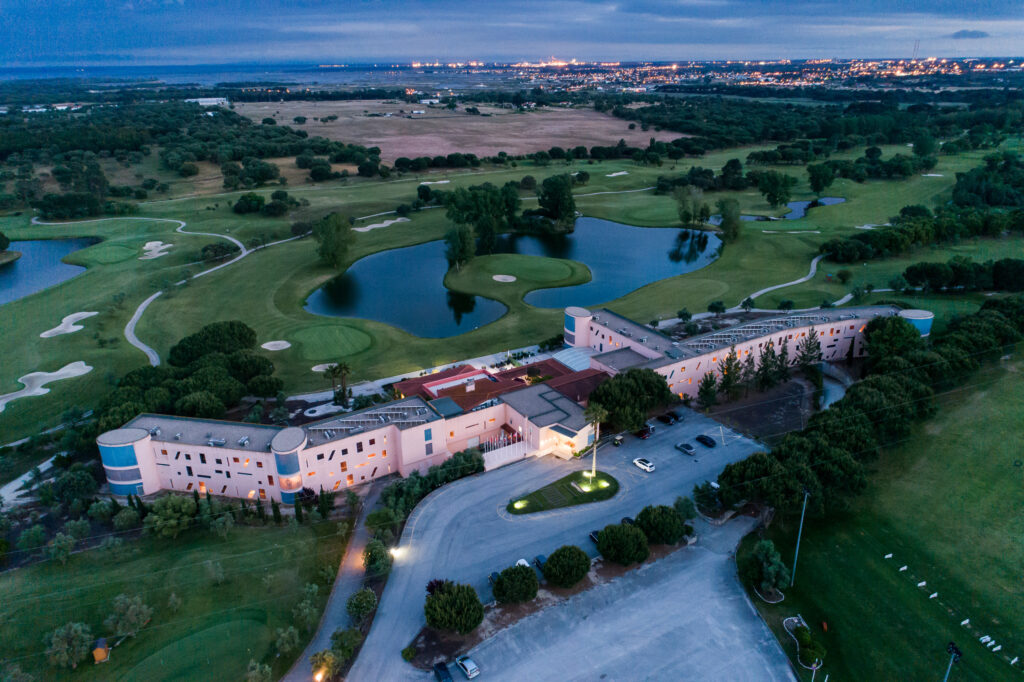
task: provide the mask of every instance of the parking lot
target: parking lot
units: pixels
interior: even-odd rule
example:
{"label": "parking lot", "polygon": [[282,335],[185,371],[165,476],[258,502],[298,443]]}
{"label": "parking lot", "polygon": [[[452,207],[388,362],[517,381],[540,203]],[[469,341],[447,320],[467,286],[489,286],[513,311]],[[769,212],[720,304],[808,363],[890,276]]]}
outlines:
{"label": "parking lot", "polygon": [[[425,624],[422,609],[427,581],[439,577],[472,584],[484,602],[492,600],[487,574],[511,566],[518,559],[547,554],[563,544],[576,544],[593,556],[597,553],[587,534],[592,530],[635,514],[646,504],[671,504],[678,495],[689,495],[695,484],[714,479],[727,463],[742,459],[760,448],[756,443],[726,431],[724,445],[718,423],[692,411],[684,410],[684,421],[669,427],[659,423],[653,436],[644,442],[628,434],[620,448],[605,444],[598,451],[598,468],[618,478],[621,491],[611,500],[515,517],[504,511],[509,501],[572,472],[589,467],[589,458],[567,462],[550,456],[529,460],[455,482],[434,492],[414,510],[401,539],[395,563],[370,633],[348,678],[353,680],[414,679],[422,676],[402,660],[399,653]],[[698,455],[692,458],[673,449],[676,442],[693,440],[699,433],[713,434],[720,443],[713,450],[697,444]],[[631,463],[636,457],[644,457],[656,464],[654,473],[645,473]],[[732,646],[738,650],[758,644],[738,636]],[[595,657],[615,655],[596,647],[588,655]],[[664,607],[653,601],[650,606],[653,615]],[[751,624],[761,624],[757,616],[750,613]]]}

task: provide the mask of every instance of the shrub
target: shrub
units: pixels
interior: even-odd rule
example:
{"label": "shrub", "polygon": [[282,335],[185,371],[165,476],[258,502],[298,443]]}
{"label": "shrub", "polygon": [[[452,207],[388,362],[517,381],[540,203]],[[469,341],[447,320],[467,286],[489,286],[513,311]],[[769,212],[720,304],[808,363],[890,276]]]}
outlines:
{"label": "shrub", "polygon": [[47,639],[48,647],[46,651],[47,658],[52,665],[59,667],[75,668],[89,654],[93,641],[91,631],[87,623],[73,622],[57,628]]}
{"label": "shrub", "polygon": [[612,524],[605,527],[598,535],[598,549],[602,556],[614,562],[624,566],[643,561],[649,556],[649,551],[647,539],[643,531],[638,527],[625,524]]}
{"label": "shrub", "polygon": [[123,531],[138,527],[140,523],[140,517],[136,510],[127,507],[121,509],[113,518],[113,525],[115,530]]}
{"label": "shrub", "polygon": [[464,635],[472,632],[483,620],[484,614],[483,607],[476,592],[470,585],[453,583],[446,581],[426,597],[424,609],[427,625],[436,629],[454,631]]}
{"label": "shrub", "polygon": [[496,600],[500,603],[519,603],[528,601],[536,597],[539,586],[535,571],[529,566],[514,565],[502,571],[495,583],[493,590]]}
{"label": "shrub", "polygon": [[648,506],[642,509],[635,521],[646,536],[649,542],[655,544],[676,544],[685,536],[685,524],[682,518],[673,507],[661,505],[662,506]]}
{"label": "shrub", "polygon": [[411,662],[415,657],[417,653],[417,649],[413,644],[402,649],[402,655],[403,659],[407,662]]}
{"label": "shrub", "polygon": [[696,517],[697,513],[695,505],[692,498],[679,496],[672,505],[676,511],[682,518],[685,522]]}
{"label": "shrub", "polygon": [[364,588],[351,595],[347,601],[346,606],[347,613],[353,621],[358,624],[363,622],[373,611],[377,605],[377,598],[372,589]]}
{"label": "shrub", "polygon": [[363,563],[368,577],[381,577],[387,574],[390,570],[392,561],[391,556],[383,542],[376,540],[372,540],[366,546],[363,553]]}
{"label": "shrub", "polygon": [[802,663],[808,666],[813,666],[816,662],[823,661],[827,652],[824,646],[813,639],[808,628],[804,626],[800,626],[795,629],[793,634],[799,645],[799,657]]}
{"label": "shrub", "polygon": [[331,636],[331,650],[342,661],[347,661],[354,657],[356,651],[363,639],[362,633],[356,628],[343,629],[336,630]]}
{"label": "shrub", "polygon": [[548,582],[556,586],[566,588],[572,587],[585,577],[589,571],[590,565],[590,559],[582,549],[573,545],[567,545],[559,548],[548,557],[542,568],[543,575]]}

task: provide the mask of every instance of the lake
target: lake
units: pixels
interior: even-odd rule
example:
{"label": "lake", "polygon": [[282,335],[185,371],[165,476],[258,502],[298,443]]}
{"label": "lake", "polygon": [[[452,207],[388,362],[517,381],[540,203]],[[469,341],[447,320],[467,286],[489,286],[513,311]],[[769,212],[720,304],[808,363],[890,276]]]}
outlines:
{"label": "lake", "polygon": [[86,268],[61,262],[61,259],[73,252],[95,244],[99,240],[92,238],[12,241],[8,250],[22,252],[22,257],[12,263],[0,267],[0,305],[14,301],[70,279],[84,272]]}
{"label": "lake", "polygon": [[[507,310],[503,304],[488,298],[455,293],[442,286],[448,268],[443,240],[379,252],[356,261],[345,273],[335,278],[309,296],[304,309],[319,315],[368,319],[390,324],[417,336],[433,338],[456,336],[499,319]],[[716,235],[673,228],[641,228],[593,218],[579,218],[573,234],[554,236],[524,235],[501,235],[495,252],[569,259],[584,263],[591,269],[592,281],[576,286],[536,290],[526,295],[526,302],[537,307],[562,308],[571,305],[589,306],[613,300],[650,283],[705,267],[717,257],[720,241]]]}

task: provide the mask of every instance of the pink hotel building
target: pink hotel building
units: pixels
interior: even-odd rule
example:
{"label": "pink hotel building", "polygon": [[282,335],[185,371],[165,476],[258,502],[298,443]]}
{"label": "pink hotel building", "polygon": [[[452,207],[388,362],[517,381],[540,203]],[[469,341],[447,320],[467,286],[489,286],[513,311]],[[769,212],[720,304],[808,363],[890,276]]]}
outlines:
{"label": "pink hotel building", "polygon": [[[297,492],[304,487],[337,491],[392,473],[422,472],[463,449],[480,447],[488,470],[531,456],[556,455],[567,459],[593,442],[593,430],[584,417],[583,406],[543,382],[508,391],[465,410],[448,396],[431,400],[415,396],[298,426],[283,427],[142,413],[118,429],[101,434],[96,440],[112,494],[147,494],[170,490],[293,503]],[[796,344],[809,333],[818,334],[825,361],[864,356],[864,327],[873,317],[900,314],[927,335],[932,313],[879,306],[824,310],[763,319],[678,341],[607,310],[590,311],[576,307],[566,308],[564,334],[568,348],[559,354],[566,363],[614,374],[634,367],[649,368],[664,376],[672,391],[680,396],[695,396],[699,380],[707,371],[717,372],[717,363],[734,346],[740,356],[759,355],[769,345],[790,344],[790,357],[794,358]]]}

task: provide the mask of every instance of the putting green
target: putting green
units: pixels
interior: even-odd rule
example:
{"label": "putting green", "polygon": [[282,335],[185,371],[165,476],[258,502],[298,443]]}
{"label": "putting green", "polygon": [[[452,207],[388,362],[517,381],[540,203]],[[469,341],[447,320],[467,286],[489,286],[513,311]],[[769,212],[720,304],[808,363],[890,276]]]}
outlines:
{"label": "putting green", "polygon": [[294,345],[298,346],[300,355],[305,360],[318,360],[323,358],[324,350],[328,349],[338,356],[344,356],[353,355],[369,348],[372,344],[372,338],[366,333],[353,327],[338,323],[333,323],[302,328],[293,333],[291,337]]}
{"label": "putting green", "polygon": [[[264,624],[252,619],[239,619],[224,622],[199,630],[162,648],[145,658],[119,679],[128,680],[215,680],[242,679],[244,671],[235,668],[240,658],[236,653],[241,649],[251,653],[253,658],[260,661],[270,649],[273,638],[273,631]],[[225,655],[224,649],[231,650],[231,655]],[[119,652],[114,650],[111,657],[116,657]]]}
{"label": "putting green", "polygon": [[106,265],[122,262],[136,257],[141,254],[141,250],[124,244],[112,243],[102,243],[88,248],[80,253],[80,260],[87,265],[93,264]]}

